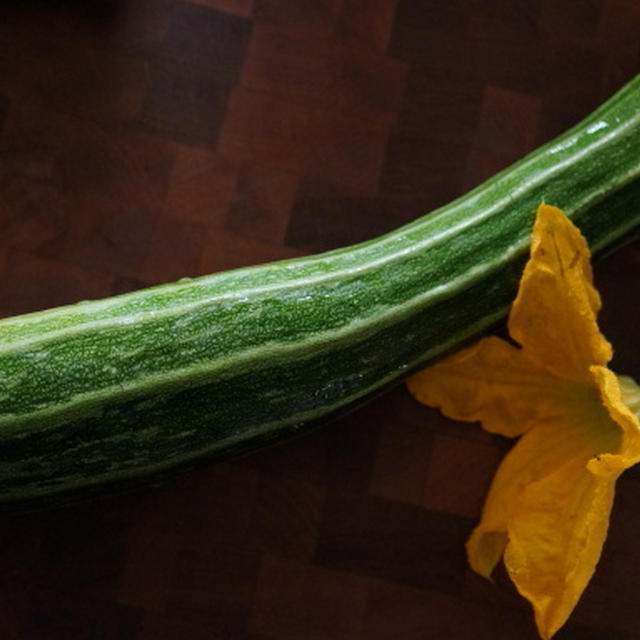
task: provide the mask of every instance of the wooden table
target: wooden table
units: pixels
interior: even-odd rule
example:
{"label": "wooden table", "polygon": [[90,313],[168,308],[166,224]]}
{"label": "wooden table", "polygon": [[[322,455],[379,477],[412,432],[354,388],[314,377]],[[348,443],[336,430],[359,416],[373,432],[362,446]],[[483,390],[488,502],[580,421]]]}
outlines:
{"label": "wooden table", "polygon": [[[579,120],[640,70],[640,4],[635,0],[420,1],[410,0],[95,0],[25,1],[0,3],[0,309],[3,316],[124,292],[155,283],[346,245],[392,229],[450,200]],[[503,572],[492,585],[468,570],[462,545],[477,519],[491,475],[510,444],[473,426],[452,423],[413,402],[400,386],[365,408],[302,439],[181,477],[165,486],[53,512],[0,518],[0,634],[3,640],[262,640],[535,639],[529,606],[517,596]],[[640,639],[640,469],[628,471],[619,483],[609,537],[596,575],[559,639]],[[595,266],[604,301],[601,324],[616,348],[614,370],[640,377],[640,244],[637,240]]]}

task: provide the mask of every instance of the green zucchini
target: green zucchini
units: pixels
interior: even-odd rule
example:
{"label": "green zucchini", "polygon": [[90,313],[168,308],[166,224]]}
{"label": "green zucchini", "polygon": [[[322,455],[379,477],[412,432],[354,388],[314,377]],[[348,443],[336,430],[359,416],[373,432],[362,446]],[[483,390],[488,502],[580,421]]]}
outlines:
{"label": "green zucchini", "polygon": [[7,509],[62,502],[154,480],[177,468],[194,466],[200,461],[244,452],[294,433],[356,405],[418,367],[482,333],[504,317],[513,298],[527,252],[530,230],[537,205],[543,201],[560,207],[582,228],[594,250],[606,249],[640,224],[640,75],[579,125],[456,201],[396,231],[369,242],[319,255],[190,279],[99,301],[91,301],[0,321],[0,505]]}

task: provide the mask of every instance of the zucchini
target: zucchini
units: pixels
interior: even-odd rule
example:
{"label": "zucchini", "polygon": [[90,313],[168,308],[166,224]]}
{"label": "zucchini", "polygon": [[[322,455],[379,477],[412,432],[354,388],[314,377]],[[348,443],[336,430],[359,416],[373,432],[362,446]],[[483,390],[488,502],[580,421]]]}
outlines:
{"label": "zucchini", "polygon": [[189,279],[103,300],[90,301],[0,321],[0,504],[4,508],[22,508],[62,502],[154,480],[179,467],[191,467],[203,460],[245,452],[284,437],[352,407],[427,362],[477,336],[505,317],[518,285],[536,207],[542,201],[561,207],[583,231],[596,252],[611,246],[640,224],[640,75],[583,122],[456,201],[390,234],[355,246],[319,255]]}

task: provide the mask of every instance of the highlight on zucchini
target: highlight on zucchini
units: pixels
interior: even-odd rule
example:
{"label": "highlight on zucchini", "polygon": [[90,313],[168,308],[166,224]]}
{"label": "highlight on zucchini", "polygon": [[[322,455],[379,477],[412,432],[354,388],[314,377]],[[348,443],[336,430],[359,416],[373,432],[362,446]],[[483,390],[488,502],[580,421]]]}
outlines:
{"label": "highlight on zucchini", "polygon": [[515,294],[528,249],[529,235],[537,206],[543,202],[559,206],[579,226],[596,253],[614,245],[640,224],[640,75],[584,121],[462,197],[408,225],[372,241],[314,256],[230,271],[0,321],[0,505],[6,509],[55,504],[153,481],[175,469],[192,467],[206,460],[238,454],[277,440],[351,408],[439,356],[478,336],[506,316]]}

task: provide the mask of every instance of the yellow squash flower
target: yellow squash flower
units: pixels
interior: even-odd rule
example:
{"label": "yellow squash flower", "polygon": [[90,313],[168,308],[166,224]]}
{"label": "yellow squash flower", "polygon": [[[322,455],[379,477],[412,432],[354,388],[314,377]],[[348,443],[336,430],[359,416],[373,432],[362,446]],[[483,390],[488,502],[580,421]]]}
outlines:
{"label": "yellow squash flower", "polygon": [[559,209],[542,204],[538,210],[532,236],[531,251],[508,322],[509,332],[519,347],[491,336],[410,378],[408,388],[419,402],[440,408],[445,415],[457,420],[480,421],[488,432],[520,438],[497,471],[485,503],[481,520],[466,544],[469,561],[473,569],[488,578],[501,556],[518,591],[532,603],[540,635],[547,640],[564,624],[594,572],[606,535],[616,479],[623,470],[640,461],[640,422],[634,412],[640,411],[640,388],[630,378],[616,377],[606,366],[613,354],[610,346],[599,330],[595,318],[601,302],[592,282],[588,245],[579,231]]}

